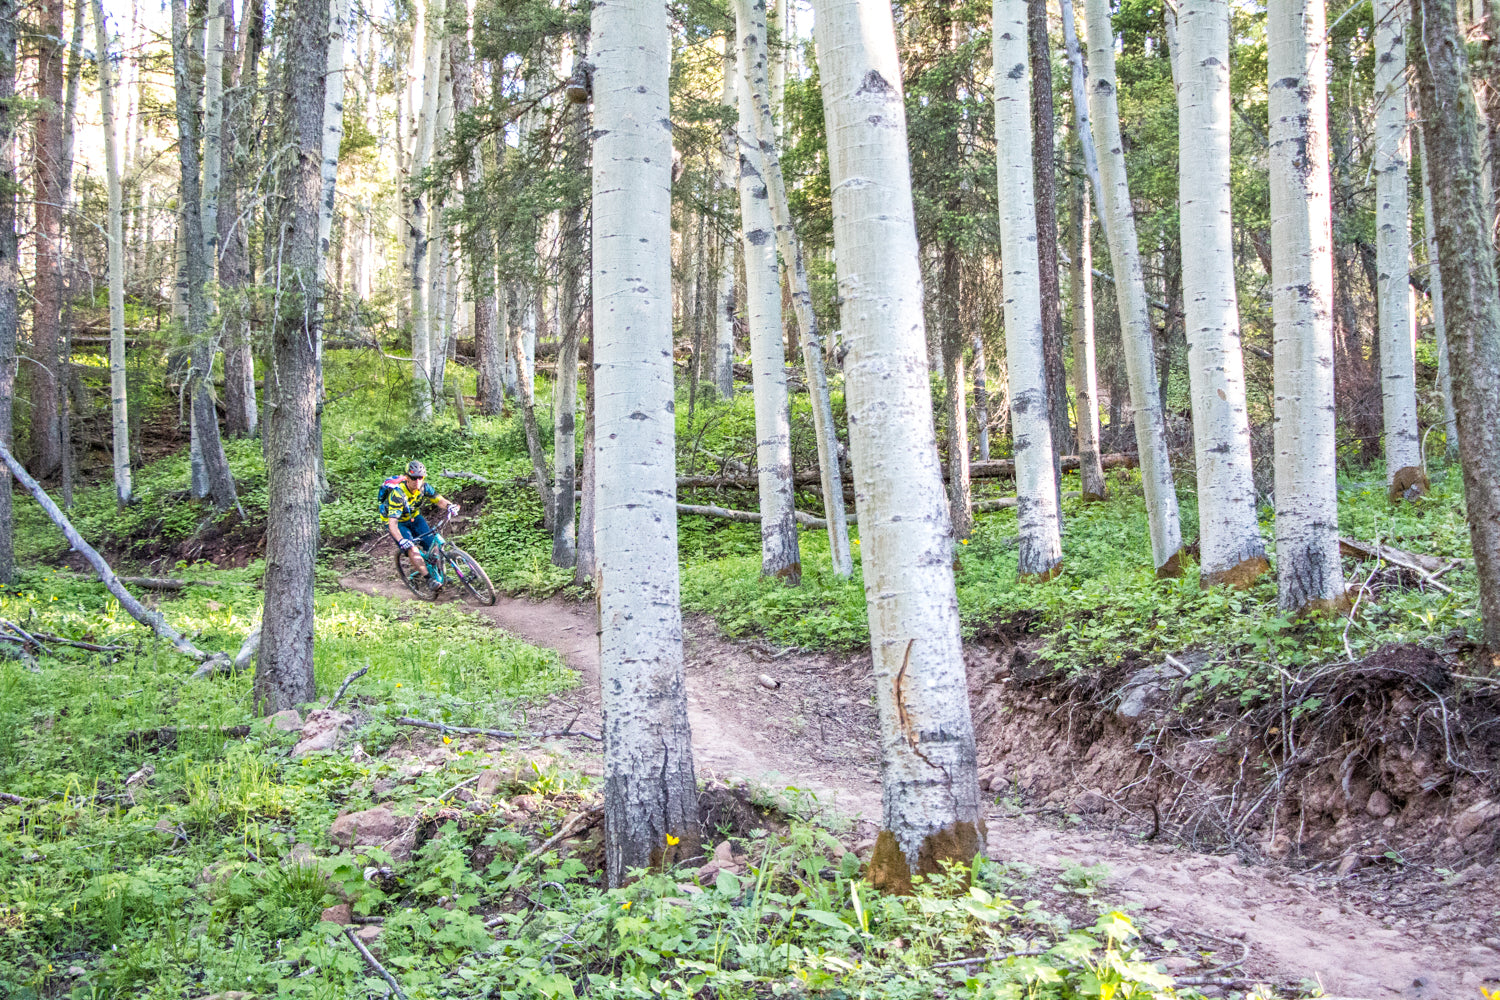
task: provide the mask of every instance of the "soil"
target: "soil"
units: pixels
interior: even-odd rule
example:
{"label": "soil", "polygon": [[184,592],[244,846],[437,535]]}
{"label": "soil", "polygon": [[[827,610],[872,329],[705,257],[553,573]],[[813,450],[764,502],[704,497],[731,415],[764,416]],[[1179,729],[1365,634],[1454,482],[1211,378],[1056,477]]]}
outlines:
{"label": "soil", "polygon": [[[1263,981],[1290,990],[1320,986],[1331,997],[1481,998],[1480,985],[1500,982],[1500,861],[1457,840],[1444,865],[1416,850],[1419,837],[1443,836],[1421,788],[1383,818],[1368,814],[1369,796],[1382,787],[1378,760],[1319,779],[1313,798],[1331,781],[1344,781],[1366,809],[1327,806],[1312,822],[1340,834],[1303,838],[1305,849],[1270,850],[1279,843],[1263,829],[1237,838],[1202,836],[1187,824],[1188,809],[1162,797],[1198,781],[1233,816],[1235,807],[1221,774],[1202,762],[1174,784],[1158,775],[1150,797],[1139,780],[1138,729],[1108,722],[1113,712],[1096,704],[1071,703],[1026,678],[1025,648],[992,638],[967,648],[983,784],[994,802],[987,816],[989,856],[1033,873],[1026,892],[1064,909],[1081,901],[1054,882],[1073,865],[1106,865],[1109,874],[1078,916],[1102,902],[1136,911],[1148,937],[1192,942],[1205,956],[1201,966],[1173,971],[1221,981],[1203,988],[1209,996]],[[819,812],[859,848],[870,845],[880,817],[878,741],[868,654],[814,654],[725,639],[706,618],[685,621],[688,702],[698,773],[777,792],[796,813]],[[599,661],[595,609],[558,598],[537,602],[502,596],[492,608],[470,608],[476,615],[536,645],[556,649],[581,678],[579,689],[532,716],[532,724],[551,729],[577,716],[577,728],[597,730]],[[343,579],[349,589],[391,597],[408,594],[384,565]],[[1194,748],[1186,740],[1158,762],[1161,769],[1192,768]],[[1409,828],[1411,845],[1386,855],[1372,828],[1388,836],[1396,827]],[[1400,711],[1399,696],[1375,678],[1365,680],[1387,711]],[[1476,831],[1493,837],[1499,810]],[[1191,807],[1206,817],[1213,812],[1195,798]],[[1215,972],[1244,953],[1243,964]],[[1463,803],[1450,793],[1447,813]]]}

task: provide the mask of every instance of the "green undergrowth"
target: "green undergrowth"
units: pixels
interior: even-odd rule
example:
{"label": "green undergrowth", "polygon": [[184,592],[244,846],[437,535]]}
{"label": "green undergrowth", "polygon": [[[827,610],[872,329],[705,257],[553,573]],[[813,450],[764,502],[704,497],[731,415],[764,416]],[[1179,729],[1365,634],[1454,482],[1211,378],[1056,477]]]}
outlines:
{"label": "green undergrowth", "polygon": [[[99,653],[52,645],[32,663],[0,654],[0,790],[13,797],[0,802],[0,995],[19,998],[191,998],[203,996],[361,998],[387,990],[324,910],[347,901],[354,916],[382,928],[370,946],[409,998],[638,998],[747,1000],[769,996],[1039,998],[1176,996],[1126,914],[1105,912],[1091,900],[1060,913],[1034,872],[979,861],[923,883],[912,898],[884,897],[863,881],[861,862],[824,829],[792,820],[786,833],[732,830],[743,869],[697,877],[700,858],[667,875],[640,875],[622,890],[604,888],[597,831],[520,863],[569,816],[598,802],[599,787],[568,743],[536,750],[398,725],[398,715],[524,728],[526,700],[571,682],[555,658],[443,609],[341,593],[319,596],[318,688],[326,699],[350,668],[368,666],[339,707],[354,718],[337,752],[290,757],[297,735],[253,718],[246,676],[188,681],[189,664],[145,636],[95,585],[70,574],[34,573],[0,595],[0,615],[33,631],[126,648]],[[230,649],[253,618],[253,569],[216,573],[223,586],[190,589],[161,609],[206,647]],[[338,814],[386,806],[412,836],[411,851],[338,848],[329,830]],[[941,967],[963,957],[1025,953],[1004,961]],[[500,771],[483,796],[472,791],[486,768]]]}

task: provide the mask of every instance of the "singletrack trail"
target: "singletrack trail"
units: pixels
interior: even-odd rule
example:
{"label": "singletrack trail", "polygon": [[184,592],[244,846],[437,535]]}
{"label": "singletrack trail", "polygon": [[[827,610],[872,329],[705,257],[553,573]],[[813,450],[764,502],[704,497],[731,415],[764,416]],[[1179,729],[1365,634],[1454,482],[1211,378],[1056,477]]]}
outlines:
{"label": "singletrack trail", "polygon": [[[996,805],[987,817],[989,856],[1034,868],[1041,883],[1074,864],[1106,865],[1111,875],[1100,891],[1101,902],[1134,908],[1151,934],[1183,940],[1216,940],[1214,965],[1229,961],[1248,948],[1246,961],[1228,974],[1271,983],[1320,985],[1329,997],[1428,1000],[1481,1000],[1480,986],[1500,983],[1500,939],[1492,947],[1458,941],[1419,910],[1382,906],[1338,883],[1328,887],[1286,865],[1242,863],[1237,857],[1199,853],[1180,846],[1144,842],[1101,819],[1095,827],[1076,826]],[[700,775],[744,780],[794,798],[813,796],[829,814],[852,818],[856,843],[872,837],[880,816],[878,741],[868,654],[810,653],[726,640],[709,619],[689,617],[685,623],[687,688],[695,758]],[[579,712],[579,726],[598,730],[599,655],[595,607],[554,598],[540,603],[502,595],[495,606],[466,609],[534,645],[555,649],[580,676],[579,689],[533,715],[563,722]],[[386,566],[379,566],[341,580],[347,589],[388,597],[411,596]],[[1485,879],[1468,881],[1467,892],[1493,896],[1499,862]]]}

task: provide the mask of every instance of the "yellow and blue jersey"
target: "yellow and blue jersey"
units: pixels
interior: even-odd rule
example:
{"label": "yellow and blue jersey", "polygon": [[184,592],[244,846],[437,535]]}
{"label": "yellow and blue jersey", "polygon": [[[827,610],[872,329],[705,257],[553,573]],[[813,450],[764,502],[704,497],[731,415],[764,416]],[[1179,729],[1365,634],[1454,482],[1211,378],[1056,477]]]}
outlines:
{"label": "yellow and blue jersey", "polygon": [[378,496],[380,516],[384,519],[395,517],[400,524],[410,522],[420,515],[419,505],[425,499],[432,499],[438,496],[436,489],[425,481],[414,491],[407,485],[403,477],[397,476],[388,479],[382,483]]}

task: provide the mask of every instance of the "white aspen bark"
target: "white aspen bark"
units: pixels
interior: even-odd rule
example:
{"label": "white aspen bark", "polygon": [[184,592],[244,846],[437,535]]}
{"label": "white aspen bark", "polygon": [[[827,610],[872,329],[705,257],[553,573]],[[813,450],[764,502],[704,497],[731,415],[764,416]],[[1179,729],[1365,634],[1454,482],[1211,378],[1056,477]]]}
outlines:
{"label": "white aspen bark", "polygon": [[1375,61],[1374,80],[1376,104],[1373,163],[1376,189],[1376,244],[1381,376],[1387,485],[1391,500],[1401,500],[1409,491],[1426,492],[1427,484],[1421,456],[1416,399],[1414,329],[1409,290],[1409,166],[1407,146],[1406,27],[1410,18],[1407,0],[1374,0],[1375,34]]}
{"label": "white aspen bark", "polygon": [[[345,46],[348,18],[349,0],[330,0],[330,27],[327,45],[327,65],[322,142],[322,197],[320,202],[318,235],[320,254],[326,260],[329,253],[334,212],[340,148],[344,133],[343,124],[345,93]],[[320,365],[322,348],[319,342],[318,351]]]}
{"label": "white aspen bark", "polygon": [[1274,419],[1276,538],[1279,604],[1286,612],[1338,607],[1345,601],[1343,573],[1339,555],[1336,479],[1337,446],[1334,401],[1332,325],[1332,236],[1327,121],[1324,15],[1323,0],[1269,0],[1267,29],[1270,133],[1269,142],[1275,392]]}
{"label": "white aspen bark", "polygon": [[93,0],[93,17],[95,21],[95,57],[99,65],[99,108],[104,119],[104,159],[105,179],[110,195],[110,341],[110,423],[114,433],[114,496],[121,508],[130,503],[130,424],[124,370],[124,201],[120,186],[120,152],[114,118],[114,65],[110,60],[110,40],[105,29],[103,0]]}
{"label": "white aspen bark", "polygon": [[1183,297],[1192,403],[1200,530],[1200,584],[1205,587],[1223,583],[1243,589],[1269,569],[1257,518],[1236,288],[1231,208],[1229,41],[1229,0],[1182,0],[1177,34],[1180,44],[1176,67],[1179,114],[1179,198]]}
{"label": "white aspen bark", "polygon": [[92,12],[95,23],[95,54],[98,68],[108,202],[108,301],[110,328],[109,358],[114,481],[119,505],[123,507],[131,501],[133,488],[130,461],[125,334],[123,204],[118,143],[114,110],[114,70],[109,54],[102,0],[93,0]]}
{"label": "white aspen bark", "polygon": [[1438,385],[1443,405],[1445,438],[1445,454],[1450,462],[1458,457],[1458,436],[1453,394],[1450,357],[1434,220],[1430,165],[1425,150],[1421,147],[1421,130],[1413,130],[1413,135],[1421,165],[1424,230],[1429,287],[1438,357]]}
{"label": "white aspen bark", "polygon": [[1047,580],[1060,571],[1062,560],[1058,496],[1053,470],[1054,461],[1045,370],[1032,148],[1031,108],[1027,23],[1027,0],[993,0],[993,57],[1001,251],[1003,263],[1004,318],[1017,498],[1019,556],[1018,571],[1022,579]]}
{"label": "white aspen bark", "polygon": [[[453,330],[452,315],[456,290],[450,280],[453,260],[453,248],[446,216],[447,196],[434,194],[431,201],[429,228],[431,244],[429,248],[429,336],[431,367],[431,389],[434,407],[442,410],[445,400],[445,377],[450,338]],[[452,61],[448,53],[448,38],[440,39],[442,51],[437,118],[431,159],[436,160],[451,137],[453,116],[452,85]]]}
{"label": "white aspen bark", "polygon": [[[720,241],[714,287],[715,305],[715,343],[713,381],[720,399],[728,400],[734,395],[733,365],[736,268],[732,241]],[[721,137],[721,150],[715,175],[715,191],[721,208],[728,206],[739,170],[734,128],[725,128]],[[720,102],[730,109],[734,108],[734,89],[736,58],[731,44],[726,37],[722,57],[723,87]]]}
{"label": "white aspen bark", "polygon": [[987,380],[987,366],[985,345],[982,337],[976,334],[972,340],[973,368],[973,390],[975,401],[976,444],[979,461],[986,461],[990,460],[989,406]]}
{"label": "white aspen bark", "polygon": [[203,161],[203,179],[201,221],[207,271],[205,278],[212,282],[218,272],[218,206],[222,175],[223,75],[225,20],[224,5],[230,0],[209,0],[205,28]]}
{"label": "white aspen bark", "polygon": [[752,130],[761,157],[778,245],[790,279],[791,297],[798,325],[812,409],[832,566],[837,577],[852,575],[852,554],[843,499],[843,481],[839,465],[838,446],[827,379],[823,361],[823,344],[814,309],[802,248],[796,234],[777,153],[774,122],[765,81],[766,45],[765,0],[735,0],[734,5],[741,56],[747,68],[748,96],[753,107]]}
{"label": "white aspen bark", "polygon": [[752,72],[765,73],[763,61],[758,70],[748,63],[749,55],[742,40],[739,50],[738,78],[739,117],[738,136],[740,212],[750,335],[760,501],[763,573],[798,586],[801,577],[800,548],[795,518],[790,431],[789,399],[786,379],[781,314],[781,283],[763,159],[754,126],[756,116],[749,77]]}
{"label": "white aspen bark", "polygon": [[666,867],[699,854],[701,837],[684,679],[675,504],[675,419],[673,402],[670,172],[672,159],[668,90],[670,43],[665,7],[661,0],[596,0],[591,17],[594,107],[592,213],[597,502],[595,540],[597,548],[602,710],[604,721],[605,860],[609,885],[622,885],[630,867]]}
{"label": "white aspen bark", "polygon": [[1100,421],[1097,376],[1097,361],[1092,274],[1092,229],[1089,192],[1083,189],[1089,183],[1085,177],[1074,180],[1072,203],[1070,289],[1071,335],[1074,363],[1072,372],[1079,445],[1081,496],[1087,501],[1101,501],[1107,498],[1107,488],[1100,456]]}
{"label": "white aspen bark", "polygon": [[[413,185],[410,208],[411,273],[410,320],[412,329],[414,380],[414,412],[417,420],[430,420],[433,410],[432,383],[434,357],[429,304],[429,235],[431,224],[428,200],[415,186],[420,184],[432,158],[435,143],[441,67],[444,0],[432,0],[418,8],[425,13],[422,46],[424,52],[420,109],[416,116],[416,130],[409,183]],[[413,47],[419,44],[414,36]]]}
{"label": "white aspen bark", "polygon": [[1101,225],[1107,231],[1109,220],[1104,208],[1097,153],[1089,111],[1087,79],[1088,75],[1076,29],[1076,18],[1071,0],[1059,0],[1062,26],[1066,50],[1070,65],[1070,80],[1077,130],[1084,166]]}
{"label": "white aspen bark", "polygon": [[845,369],[853,468],[881,738],[883,818],[868,877],[883,890],[910,891],[911,874],[936,871],[943,860],[969,861],[985,847],[976,771],[976,757],[952,568],[952,537],[933,424],[925,341],[924,300],[910,181],[902,79],[890,6],[853,0],[819,0],[814,21],[828,129],[835,241],[845,343],[848,347]]}
{"label": "white aspen bark", "polygon": [[[771,7],[769,12],[768,29],[775,31],[777,45],[768,52],[769,102],[767,110],[771,112],[773,121],[771,130],[767,135],[768,141],[779,146],[781,142],[787,63],[789,12],[796,0],[770,0]],[[763,42],[769,47],[770,39],[769,31],[763,32]]]}
{"label": "white aspen bark", "polygon": [[1152,331],[1119,123],[1113,35],[1108,0],[1086,0],[1086,21],[1090,67],[1093,77],[1088,96],[1092,122],[1098,144],[1101,199],[1115,281],[1122,336],[1152,547],[1153,561],[1159,578],[1181,574],[1181,531],[1159,395]]}

